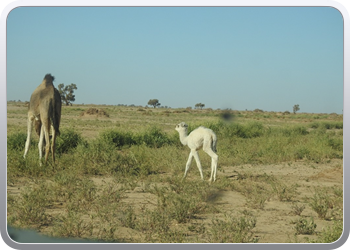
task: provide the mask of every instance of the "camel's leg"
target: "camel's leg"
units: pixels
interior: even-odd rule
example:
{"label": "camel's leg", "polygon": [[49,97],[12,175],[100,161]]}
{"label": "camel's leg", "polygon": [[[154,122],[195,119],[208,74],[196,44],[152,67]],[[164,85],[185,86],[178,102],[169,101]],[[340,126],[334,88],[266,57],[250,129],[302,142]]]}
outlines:
{"label": "camel's leg", "polygon": [[187,160],[185,171],[183,178],[183,180],[186,176],[191,164],[193,156],[192,154],[192,150],[189,155],[188,162]]}
{"label": "camel's leg", "polygon": [[39,155],[40,165],[41,163],[42,156],[43,154],[44,148],[43,148],[45,143],[44,138],[44,128],[45,127],[41,126],[39,140],[38,147],[39,151]]}
{"label": "camel's leg", "polygon": [[209,147],[204,147],[203,150],[210,156],[212,160],[211,161],[211,175],[209,180],[211,183],[212,179],[215,183],[216,178],[217,166],[218,159],[218,155]]}
{"label": "camel's leg", "polygon": [[[40,138],[41,131],[42,125],[41,120],[39,119],[35,119],[34,122],[34,127],[36,132],[39,137]],[[45,139],[42,143],[41,149],[40,147],[39,150],[42,150],[44,152],[45,143]],[[39,138],[39,142],[40,140]]]}
{"label": "camel's leg", "polygon": [[45,163],[47,162],[49,153],[50,151],[50,145],[49,132],[47,131],[50,131],[45,129],[45,142],[47,142],[45,146]]}
{"label": "camel's leg", "polygon": [[202,181],[204,179],[203,177],[203,173],[201,164],[198,153],[196,150],[191,150],[191,152],[197,164],[198,169],[200,173]]}
{"label": "camel's leg", "polygon": [[23,157],[25,158],[27,154],[29,149],[31,136],[33,125],[33,119],[35,118],[33,118],[29,116],[28,115],[27,128],[27,137],[25,145],[25,150],[24,155]]}
{"label": "camel's leg", "polygon": [[52,156],[52,160],[54,164],[55,161],[55,145],[56,137],[57,135],[55,130],[51,124],[52,134],[51,148]]}
{"label": "camel's leg", "polygon": [[50,127],[51,125],[49,120],[48,117],[42,117],[41,122],[42,120],[42,124],[41,137],[43,133],[43,135],[45,139],[45,163],[47,162],[50,149],[50,140],[49,135]]}
{"label": "camel's leg", "polygon": [[217,167],[218,157],[214,158],[216,157],[212,158],[211,166],[212,170],[211,176],[209,180],[211,183],[212,179],[215,183],[216,179],[217,171]]}

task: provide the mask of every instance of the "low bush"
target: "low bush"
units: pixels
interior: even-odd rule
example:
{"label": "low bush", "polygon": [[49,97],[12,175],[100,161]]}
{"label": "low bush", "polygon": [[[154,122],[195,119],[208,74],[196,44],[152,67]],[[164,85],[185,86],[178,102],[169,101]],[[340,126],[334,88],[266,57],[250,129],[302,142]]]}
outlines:
{"label": "low bush", "polygon": [[106,130],[100,134],[101,139],[105,142],[109,144],[113,145],[119,148],[120,148],[126,145],[129,146],[136,144],[135,140],[133,139],[133,135],[129,132],[122,132],[114,130]]}
{"label": "low bush", "polygon": [[332,243],[338,240],[341,236],[343,232],[343,222],[341,221],[334,221],[332,226],[328,226],[328,227],[322,230],[317,239],[318,240],[312,240],[311,243]]}
{"label": "low bush", "polygon": [[137,145],[146,145],[150,147],[157,148],[161,147],[165,145],[172,144],[173,142],[168,136],[167,134],[163,132],[160,128],[153,126],[151,127],[150,127],[144,131],[135,135],[134,136],[134,141],[135,141]]}
{"label": "low bush", "polygon": [[331,122],[326,121],[322,122],[314,122],[310,124],[310,127],[316,129],[343,129],[343,122],[341,121],[335,121]]}
{"label": "low bush", "polygon": [[[24,150],[27,137],[27,136],[25,133],[19,132],[7,136],[7,148],[11,150]],[[31,147],[35,146],[35,142],[34,142],[33,138],[31,138],[30,143]]]}
{"label": "low bush", "polygon": [[80,144],[86,144],[86,141],[84,141],[81,135],[76,132],[72,129],[64,129],[66,130],[62,130],[59,137],[57,137],[56,151],[59,154],[67,153],[68,152],[73,149],[74,149]]}
{"label": "low bush", "polygon": [[254,234],[253,230],[256,225],[256,218],[249,216],[245,216],[237,218],[234,216],[225,214],[225,220],[216,219],[212,219],[211,229],[210,227],[211,234],[210,239],[210,243],[257,243],[259,240],[259,238],[254,237]]}
{"label": "low bush", "polygon": [[305,218],[300,218],[295,222],[296,224],[294,228],[295,228],[296,232],[296,234],[308,234],[310,235],[315,233],[315,230],[317,226],[314,222],[314,220],[311,216],[311,219],[309,220]]}
{"label": "low bush", "polygon": [[114,130],[108,130],[101,133],[100,136],[101,139],[109,144],[114,145],[119,148],[126,146],[139,145],[145,145],[149,147],[158,148],[167,145],[172,144],[174,139],[173,137],[171,138],[164,132],[160,129],[154,126],[152,126],[145,130],[137,133],[126,132]]}

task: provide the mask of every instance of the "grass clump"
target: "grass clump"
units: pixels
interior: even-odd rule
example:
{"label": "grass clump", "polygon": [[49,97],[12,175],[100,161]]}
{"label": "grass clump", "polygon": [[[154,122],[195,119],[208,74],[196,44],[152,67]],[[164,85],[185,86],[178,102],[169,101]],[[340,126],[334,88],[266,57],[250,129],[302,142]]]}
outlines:
{"label": "grass clump", "polygon": [[174,142],[168,137],[169,136],[165,133],[159,128],[155,126],[152,126],[143,132],[135,135],[134,138],[136,139],[134,139],[137,145],[147,145],[148,147],[157,148],[162,147],[162,146],[171,144]]}
{"label": "grass clump", "polygon": [[297,234],[308,234],[310,235],[315,233],[315,230],[317,226],[314,222],[314,220],[312,216],[309,220],[305,218],[300,218],[294,223],[296,224],[294,228],[296,232],[294,233]]}
{"label": "grass clump", "polygon": [[315,188],[313,196],[309,200],[309,204],[311,208],[315,211],[320,219],[329,219],[333,220],[338,219],[342,219],[343,205],[343,194],[342,189],[335,187],[330,188]]}
{"label": "grass clump", "polygon": [[322,219],[325,219],[327,215],[327,213],[330,207],[332,207],[332,205],[330,197],[325,190],[316,189],[315,187],[315,191],[313,197],[311,197],[309,204],[313,210],[317,213],[318,217]]}
{"label": "grass clump", "polygon": [[343,122],[341,121],[325,121],[321,122],[314,122],[310,124],[310,127],[314,129],[343,129]]}
{"label": "grass clump", "polygon": [[114,146],[120,148],[127,145],[128,146],[130,146],[136,144],[136,143],[133,138],[133,135],[129,132],[123,132],[115,130],[110,129],[105,131],[100,134],[101,139],[105,142]]}
{"label": "grass clump", "polygon": [[235,216],[225,214],[225,220],[221,220],[216,218],[212,220],[212,224],[210,228],[211,235],[209,239],[210,243],[257,243],[259,240],[259,238],[254,237],[254,233],[253,230],[256,225],[256,217],[244,216],[236,218]]}
{"label": "grass clump", "polygon": [[343,232],[343,222],[341,221],[334,221],[333,224],[334,225],[328,226],[324,229],[323,229],[316,240],[310,241],[312,243],[332,243],[338,240],[341,236]]}
{"label": "grass clump", "polygon": [[118,219],[121,223],[122,226],[130,228],[135,229],[136,225],[136,215],[134,210],[132,206],[129,205],[124,208],[120,209],[119,213],[118,214]]}
{"label": "grass clump", "polygon": [[57,237],[80,238],[87,238],[91,236],[93,231],[94,226],[92,221],[88,222],[85,221],[82,217],[83,215],[79,213],[71,211],[70,211],[65,215],[60,215],[55,219],[53,227],[51,233],[52,236]]}
{"label": "grass clump", "polygon": [[[27,135],[26,134],[22,132],[17,132],[19,133],[14,133],[12,134],[7,136],[7,149],[10,150],[16,150],[25,152],[24,151],[25,144],[27,137]],[[31,137],[30,144],[31,147],[35,146],[35,143],[33,139]]]}
{"label": "grass clump", "polygon": [[8,222],[15,226],[21,226],[19,227],[38,229],[49,224],[51,220],[50,216],[46,213],[45,208],[48,208],[52,202],[50,193],[50,189],[47,184],[43,183],[38,185],[30,188],[26,188],[21,194],[19,200],[15,202],[14,201],[9,203],[8,210],[10,215],[8,218]]}
{"label": "grass clump", "polygon": [[73,129],[69,128],[70,129],[65,129],[61,131],[61,133],[59,137],[57,137],[56,144],[56,152],[59,154],[67,153],[74,149],[80,144],[86,144],[86,143],[80,134],[74,131]]}
{"label": "grass clump", "polygon": [[111,129],[105,131],[100,134],[100,138],[105,142],[112,145],[116,146],[120,149],[123,147],[129,147],[133,145],[145,145],[149,147],[156,148],[161,147],[165,145],[169,145],[173,143],[173,139],[171,138],[164,132],[159,128],[155,126],[152,126],[141,132],[136,133],[120,131],[119,130]]}
{"label": "grass clump", "polygon": [[292,212],[295,216],[296,215],[300,216],[304,209],[305,209],[305,205],[304,204],[299,206],[297,203],[293,202],[291,206],[292,210]]}
{"label": "grass clump", "polygon": [[172,184],[170,188],[164,187],[160,188],[156,186],[154,187],[152,192],[157,195],[158,199],[157,206],[160,212],[166,213],[170,218],[175,220],[178,223],[185,223],[196,217],[196,215],[204,211],[207,207],[204,201],[204,196],[196,189],[191,188],[192,185],[185,184],[181,190],[183,191],[179,192],[178,186],[174,187]]}
{"label": "grass clump", "polygon": [[280,201],[290,201],[298,194],[296,190],[298,185],[294,184],[290,186],[289,186],[282,182],[278,181],[271,181],[270,183],[273,191],[277,196]]}

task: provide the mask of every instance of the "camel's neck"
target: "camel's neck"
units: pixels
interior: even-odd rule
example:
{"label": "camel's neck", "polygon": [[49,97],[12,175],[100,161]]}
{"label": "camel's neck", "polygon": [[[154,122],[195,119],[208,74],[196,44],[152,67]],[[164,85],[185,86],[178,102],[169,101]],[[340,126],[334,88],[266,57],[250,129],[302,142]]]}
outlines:
{"label": "camel's neck", "polygon": [[187,133],[187,131],[185,130],[181,131],[179,131],[180,140],[183,145],[187,145],[187,136],[188,138]]}
{"label": "camel's neck", "polygon": [[53,87],[53,83],[45,80],[46,79],[44,79],[39,87],[42,88],[52,87],[51,86]]}

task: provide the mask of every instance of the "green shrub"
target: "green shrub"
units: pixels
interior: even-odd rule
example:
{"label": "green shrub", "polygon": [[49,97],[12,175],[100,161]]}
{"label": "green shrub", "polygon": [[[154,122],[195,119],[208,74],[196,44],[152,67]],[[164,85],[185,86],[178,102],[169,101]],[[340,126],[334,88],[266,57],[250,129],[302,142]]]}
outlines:
{"label": "green shrub", "polygon": [[168,138],[167,134],[162,131],[162,130],[155,126],[152,126],[143,132],[135,135],[134,139],[138,145],[146,145],[150,147],[153,147],[158,148],[168,144],[170,144],[173,142]]}
{"label": "green shrub", "polygon": [[282,133],[283,135],[289,137],[291,136],[306,135],[310,133],[308,132],[306,127],[302,126],[291,126],[293,127],[284,128],[282,129]]}
{"label": "green shrub", "polygon": [[[266,130],[265,126],[262,123],[258,122],[249,122],[246,124],[242,124],[234,122],[235,123],[229,122],[219,121],[217,122],[213,122],[204,124],[204,126],[209,128],[213,130],[217,135],[217,136],[226,137],[250,138],[254,138],[262,136],[265,134]],[[198,127],[197,125],[193,124],[189,126],[188,131],[189,133],[194,129]]]}
{"label": "green shrub", "polygon": [[85,222],[84,218],[83,220],[82,218],[82,214],[80,214],[76,212],[69,211],[66,215],[61,215],[63,214],[58,215],[54,222],[54,225],[51,233],[52,236],[59,237],[82,238],[83,237],[91,236],[93,231],[93,227],[94,227],[92,222]]}
{"label": "green shrub", "polygon": [[128,155],[116,154],[117,158],[113,163],[111,166],[112,173],[119,175],[125,176],[128,175],[140,175],[141,173],[140,165],[136,158],[132,155]]}
{"label": "green shrub", "polygon": [[68,129],[61,131],[60,137],[57,137],[56,144],[56,152],[59,154],[67,153],[71,150],[75,148],[80,144],[86,144],[86,143],[83,139],[80,134],[76,133],[73,129]]}
{"label": "green shrub", "polygon": [[245,134],[243,138],[252,138],[259,137],[263,135],[265,131],[264,130],[264,125],[262,123],[256,122],[251,122],[246,125],[244,130]]}
{"label": "green shrub", "polygon": [[341,221],[334,221],[332,226],[329,226],[325,229],[323,229],[318,238],[316,241],[312,241],[312,243],[332,243],[338,240],[341,236],[343,232],[343,222]]}
{"label": "green shrub", "polygon": [[124,146],[130,146],[136,143],[133,138],[133,135],[129,132],[122,132],[114,130],[108,130],[101,133],[100,136],[102,139],[104,141],[115,146],[120,148]]}
{"label": "green shrub", "polygon": [[280,181],[271,181],[270,183],[274,193],[275,193],[280,201],[286,200],[284,201],[291,201],[297,194],[297,190],[296,192],[297,186],[297,185],[293,184],[295,185],[288,186],[284,183]]}
{"label": "green shrub", "polygon": [[339,151],[343,151],[343,140],[339,138],[329,138],[327,142],[327,145],[333,149]]}
{"label": "green shrub", "polygon": [[312,216],[310,220],[310,221],[305,218],[298,218],[300,219],[296,221],[295,230],[296,230],[296,234],[310,234],[310,235],[315,233],[315,230],[317,226],[314,222],[314,220]]}
{"label": "green shrub", "polygon": [[37,229],[48,224],[50,221],[49,217],[44,208],[49,206],[51,202],[51,196],[49,193],[49,187],[45,184],[39,184],[41,185],[30,188],[27,188],[21,195],[19,199],[15,204],[14,202],[7,208],[10,212],[9,220],[11,224],[18,225],[24,227],[33,228]]}
{"label": "green shrub", "polygon": [[[83,139],[80,134],[76,133],[73,129],[68,129],[61,131],[61,135],[56,138],[56,153],[60,154],[69,152],[71,149],[76,148],[78,144],[82,143],[86,143]],[[28,136],[24,133],[20,132],[18,133],[12,134],[7,137],[7,145],[8,149],[15,150],[24,150],[27,137]],[[33,146],[37,148],[37,142],[36,144],[32,137],[30,141],[30,146],[33,147]]]}
{"label": "green shrub", "polygon": [[210,242],[213,243],[257,243],[259,239],[254,237],[253,229],[256,225],[256,218],[251,216],[245,217],[241,217],[237,218],[233,216],[226,215],[226,220],[213,219],[212,224],[210,229],[211,233]]}
{"label": "green shrub", "polygon": [[173,137],[170,139],[167,134],[157,127],[156,126],[152,126],[143,131],[137,133],[125,132],[113,130],[108,130],[101,133],[100,137],[103,141],[116,146],[120,148],[124,146],[141,145],[145,145],[149,147],[153,147],[158,148],[168,144],[172,144],[175,138]]}
{"label": "green shrub", "polygon": [[134,229],[136,226],[136,215],[134,210],[132,206],[131,207],[130,205],[125,208],[121,209],[118,214],[118,220],[121,222],[122,226]]}
{"label": "green shrub", "polygon": [[343,129],[343,122],[336,122],[334,126],[335,129]]}
{"label": "green shrub", "polygon": [[171,216],[179,223],[184,223],[189,221],[194,218],[195,214],[199,213],[201,209],[201,205],[199,199],[194,199],[194,197],[188,197],[181,195],[170,195],[172,196],[167,196],[168,201],[167,202],[168,208],[169,206]]}
{"label": "green shrub", "polygon": [[315,188],[315,192],[309,204],[310,204],[311,208],[317,213],[319,218],[324,219],[325,219],[329,208],[331,207],[331,201],[330,197],[325,190],[319,190]]}
{"label": "green shrub", "polygon": [[262,183],[255,182],[250,180],[244,180],[239,182],[239,184],[234,187],[237,191],[241,192],[244,196],[246,196],[248,206],[255,209],[263,209],[265,205],[265,202],[272,196],[272,192],[271,191],[266,184]]}
{"label": "green shrub", "polygon": [[[24,150],[27,137],[27,136],[25,133],[19,132],[7,136],[7,149],[14,150]],[[31,137],[30,143],[31,147],[35,146],[35,143]]]}
{"label": "green shrub", "polygon": [[153,235],[158,234],[165,234],[169,231],[170,227],[171,220],[167,213],[165,213],[158,209],[153,210],[155,211],[148,210],[144,211],[142,215],[143,216],[138,216],[138,218],[136,221],[135,228],[140,231],[146,234],[146,236],[147,240],[152,241],[152,239]]}
{"label": "green shrub", "polygon": [[294,153],[295,159],[302,159],[306,158],[305,159],[309,158],[310,153],[310,149],[307,147],[303,145],[300,145],[300,146],[296,148]]}
{"label": "green shrub", "polygon": [[343,129],[343,123],[342,121],[340,122],[314,122],[310,124],[310,127],[316,129]]}

